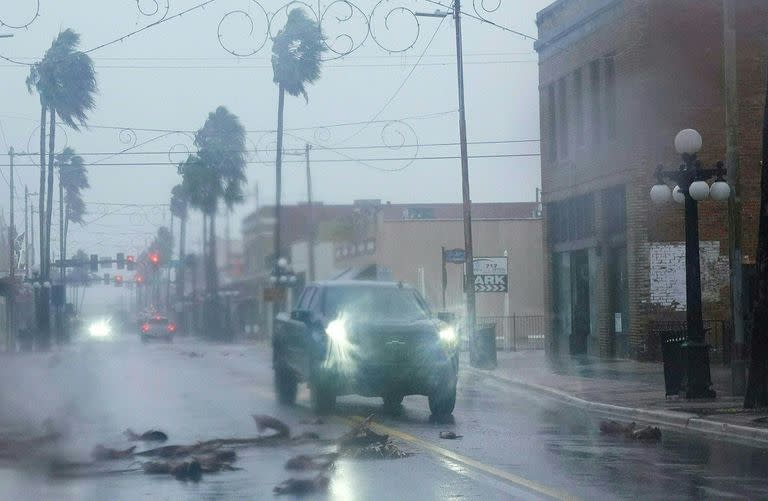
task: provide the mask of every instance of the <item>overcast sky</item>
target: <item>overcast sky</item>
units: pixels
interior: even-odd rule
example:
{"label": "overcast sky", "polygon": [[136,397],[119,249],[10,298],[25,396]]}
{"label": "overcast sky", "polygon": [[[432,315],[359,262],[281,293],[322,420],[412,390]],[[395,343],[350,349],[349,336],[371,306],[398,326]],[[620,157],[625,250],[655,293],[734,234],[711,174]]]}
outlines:
{"label": "overcast sky", "polygon": [[[171,187],[181,181],[173,164],[183,159],[191,142],[189,135],[164,131],[194,131],[202,126],[208,113],[221,104],[240,117],[249,134],[248,197],[232,216],[232,238],[239,235],[241,218],[257,206],[274,203],[274,129],[276,125],[277,94],[269,61],[271,42],[264,40],[263,14],[254,0],[218,0],[90,54],[95,63],[100,91],[87,129],[58,131],[57,151],[67,144],[85,156],[92,188],[86,192],[89,225],[70,228],[69,247],[103,255],[138,252],[169,217],[164,207],[126,207],[96,204],[167,204]],[[321,79],[309,89],[309,101],[287,97],[285,119],[287,148],[303,148],[306,141],[312,142],[314,199],[328,203],[349,203],[355,199],[372,198],[395,202],[461,202],[454,27],[452,19],[420,18],[419,33],[411,49],[403,53],[389,53],[369,37],[352,55],[325,63]],[[483,142],[539,139],[537,63],[532,40],[465,17],[463,25],[467,119],[471,155],[539,154],[539,142],[476,144]],[[157,10],[153,0],[40,0],[39,17],[26,30],[0,29],[0,33],[14,33],[14,39],[0,39],[0,54],[25,62],[41,57],[59,31],[70,27],[82,35],[83,51],[123,36],[162,17],[166,0],[154,16],[144,16]],[[472,201],[477,202],[531,201],[540,180],[538,156],[470,159]],[[28,94],[24,83],[29,68],[0,61],[0,125],[0,150],[37,151],[38,96]],[[381,4],[373,26],[380,42],[392,51],[410,46],[415,37],[414,19],[399,10],[389,18],[390,34],[383,32],[384,5],[403,6],[430,13],[438,7],[426,0],[390,0]],[[496,12],[482,13],[495,23],[536,36],[535,14],[551,0],[477,0]],[[284,200],[293,204],[306,198],[303,156],[287,156],[284,171]],[[23,227],[23,187],[37,192],[37,158],[17,157],[17,222]],[[0,0],[0,21],[7,25],[23,25],[34,16],[37,0]],[[332,14],[327,15],[324,30],[341,51],[346,41]],[[168,0],[169,17],[204,0]],[[357,41],[366,29],[360,17],[351,20],[346,31]],[[219,44],[218,26],[223,44],[239,54],[264,46],[251,57],[233,57]],[[226,14],[237,10],[254,15],[254,37],[247,37],[250,26],[242,13]],[[369,15],[377,1],[359,0],[360,9]],[[274,13],[284,2],[265,0],[260,4]],[[9,200],[4,180],[5,194],[0,199],[7,220]],[[190,228],[190,244],[194,248],[201,232]],[[471,0],[465,0],[463,10],[475,15]],[[131,155],[107,156],[132,146]],[[404,142],[400,150],[382,147]],[[360,125],[378,116],[377,124]],[[2,166],[3,179],[8,178],[8,167]],[[0,164],[7,165],[8,156],[0,156]],[[456,157],[433,161],[427,157]],[[352,161],[384,158],[409,159]],[[403,123],[383,122],[402,119]]]}

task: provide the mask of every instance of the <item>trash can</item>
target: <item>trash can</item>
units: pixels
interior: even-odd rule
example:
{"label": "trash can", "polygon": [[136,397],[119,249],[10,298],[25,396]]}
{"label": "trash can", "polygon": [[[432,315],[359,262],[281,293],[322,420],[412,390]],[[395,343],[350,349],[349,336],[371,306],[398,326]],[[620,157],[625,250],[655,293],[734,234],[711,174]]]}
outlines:
{"label": "trash can", "polygon": [[471,366],[484,369],[495,369],[497,365],[496,340],[496,324],[485,324],[477,326],[474,339],[474,348],[471,352]]}
{"label": "trash can", "polygon": [[660,334],[665,383],[665,390],[666,396],[678,395],[682,387],[684,374],[682,346],[686,339],[685,333],[678,332],[664,332]]}

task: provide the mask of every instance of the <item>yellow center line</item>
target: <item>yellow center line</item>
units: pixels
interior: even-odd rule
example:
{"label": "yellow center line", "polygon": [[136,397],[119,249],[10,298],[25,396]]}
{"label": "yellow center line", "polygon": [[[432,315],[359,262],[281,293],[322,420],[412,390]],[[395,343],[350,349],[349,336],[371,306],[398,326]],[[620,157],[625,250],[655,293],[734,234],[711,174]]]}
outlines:
{"label": "yellow center line", "polygon": [[[473,459],[444,448],[405,432],[377,423],[370,423],[370,428],[379,433],[386,434],[416,445],[435,454],[470,467],[531,491],[558,500],[573,500],[577,498],[557,489],[546,486]],[[350,418],[335,416],[341,421],[347,424],[352,425],[362,422],[364,418],[357,416]]]}
{"label": "yellow center line", "polygon": [[[565,501],[577,500],[578,498],[563,491],[544,485],[484,463],[444,448],[405,432],[372,421],[369,425],[373,430],[415,445],[430,452],[489,475],[549,498]],[[363,418],[359,416],[346,417],[336,415],[332,417],[340,422],[351,426],[362,422]],[[274,392],[255,385],[252,389],[256,394],[272,399],[276,398]]]}

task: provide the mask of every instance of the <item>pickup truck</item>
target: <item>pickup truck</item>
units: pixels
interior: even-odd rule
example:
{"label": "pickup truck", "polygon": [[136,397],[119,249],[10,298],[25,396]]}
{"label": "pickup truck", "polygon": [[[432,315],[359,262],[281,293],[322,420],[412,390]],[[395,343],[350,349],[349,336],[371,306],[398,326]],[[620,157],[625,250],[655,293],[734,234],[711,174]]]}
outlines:
{"label": "pickup truck", "polygon": [[337,396],[352,394],[383,398],[385,410],[394,410],[400,407],[404,396],[415,394],[427,396],[430,410],[435,416],[450,415],[455,405],[458,364],[458,339],[453,328],[433,316],[425,300],[414,288],[399,282],[349,281],[330,281],[309,284],[299,296],[295,310],[277,315],[273,337],[273,367],[276,392],[281,403],[295,403],[298,383],[306,381],[309,386],[312,406],[316,413],[330,413],[335,407]]}

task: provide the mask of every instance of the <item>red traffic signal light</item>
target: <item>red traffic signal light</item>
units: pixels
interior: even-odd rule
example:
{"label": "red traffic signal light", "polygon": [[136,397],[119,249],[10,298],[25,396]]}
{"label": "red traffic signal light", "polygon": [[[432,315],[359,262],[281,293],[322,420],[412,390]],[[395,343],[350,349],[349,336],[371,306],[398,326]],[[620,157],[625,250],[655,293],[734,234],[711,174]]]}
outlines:
{"label": "red traffic signal light", "polygon": [[121,275],[115,275],[115,285],[119,287],[122,286],[123,282],[123,276]]}
{"label": "red traffic signal light", "polygon": [[152,264],[156,266],[157,265],[159,264],[160,258],[158,253],[154,252],[153,252],[149,254],[149,259]]}
{"label": "red traffic signal light", "polygon": [[129,255],[125,257],[126,268],[130,271],[133,271],[135,268],[135,257],[131,255]]}
{"label": "red traffic signal light", "polygon": [[144,277],[141,275],[137,275],[135,278],[136,283],[141,284],[144,282]]}

